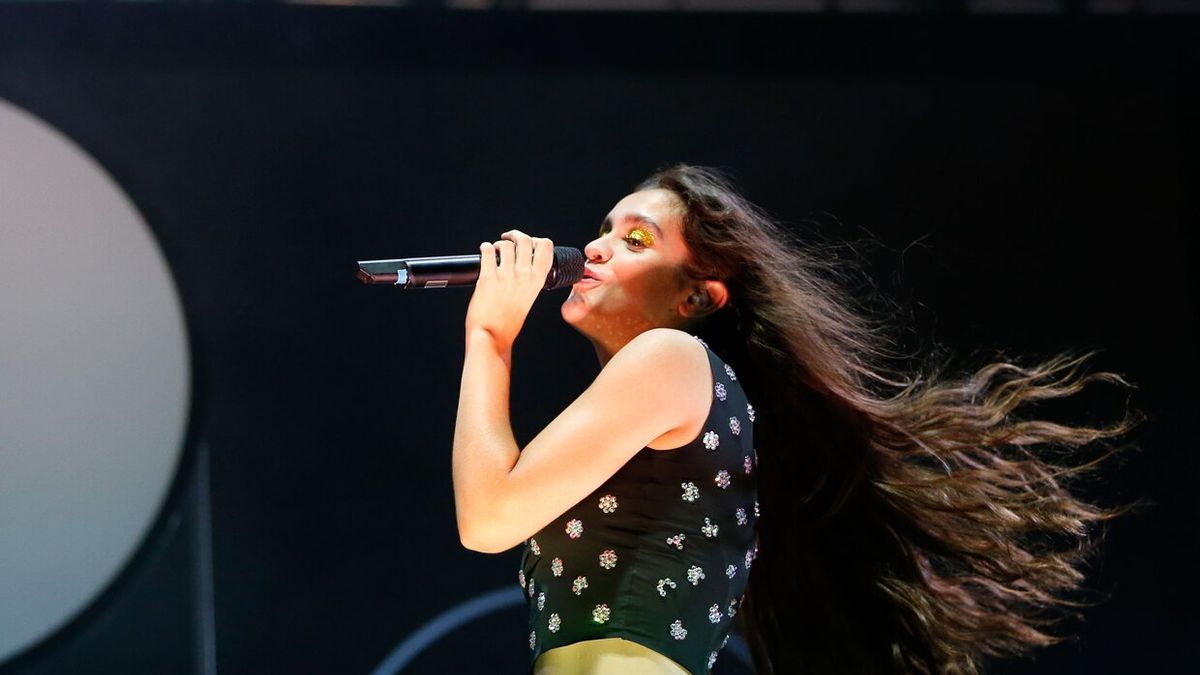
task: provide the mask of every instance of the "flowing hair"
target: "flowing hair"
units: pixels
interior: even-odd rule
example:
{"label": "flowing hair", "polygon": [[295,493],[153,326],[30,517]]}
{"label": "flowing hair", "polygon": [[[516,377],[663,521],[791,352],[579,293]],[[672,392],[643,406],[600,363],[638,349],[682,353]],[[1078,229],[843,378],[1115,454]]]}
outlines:
{"label": "flowing hair", "polygon": [[[739,616],[760,675],[878,673],[975,674],[986,657],[1016,656],[1063,640],[1048,629],[1086,604],[1071,597],[1083,586],[1082,566],[1096,545],[1096,527],[1131,507],[1097,507],[1068,491],[1068,483],[1119,450],[1103,442],[1127,433],[1142,417],[1135,412],[1107,427],[1073,426],[1017,416],[1019,405],[1070,396],[1097,380],[1132,387],[1116,373],[1084,373],[1085,362],[1097,352],[1060,354],[1035,365],[1020,365],[1004,358],[961,377],[944,376],[945,365],[890,368],[885,363],[898,358],[888,326],[858,296],[835,245],[802,240],[740,195],[726,176],[714,169],[679,164],[655,173],[637,189],[664,188],[678,196],[689,255],[684,271],[692,280],[721,279],[729,290],[729,301],[692,329],[733,365],[756,411],[755,438],[760,463],[758,551]],[[1108,448],[1101,456],[1086,462],[1051,461],[1055,451],[1067,459],[1091,444]]]}

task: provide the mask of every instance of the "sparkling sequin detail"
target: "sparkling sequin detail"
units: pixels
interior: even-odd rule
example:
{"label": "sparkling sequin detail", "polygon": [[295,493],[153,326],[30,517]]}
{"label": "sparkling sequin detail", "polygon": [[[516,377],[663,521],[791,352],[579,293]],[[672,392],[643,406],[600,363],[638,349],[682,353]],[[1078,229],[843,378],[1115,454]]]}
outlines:
{"label": "sparkling sequin detail", "polygon": [[557,632],[561,625],[561,619],[557,613],[551,613],[547,625],[548,629],[552,632]]}
{"label": "sparkling sequin detail", "polygon": [[736,375],[734,371],[730,365],[726,364],[725,363],[724,368],[726,373],[730,379],[736,381],[737,379]]}
{"label": "sparkling sequin detail", "polygon": [[741,428],[740,421],[735,417],[730,417],[729,424],[731,432],[735,435],[739,435]]}
{"label": "sparkling sequin detail", "polygon": [[753,406],[748,402],[746,407],[748,418],[751,422],[755,422],[755,412]]}
{"label": "sparkling sequin detail", "polygon": [[670,586],[672,589],[677,588],[677,584],[669,578],[658,580],[656,587],[657,587],[657,592],[663,597],[667,596],[665,586]]}
{"label": "sparkling sequin detail", "polygon": [[730,484],[730,475],[728,471],[722,468],[715,476],[714,481],[720,488],[727,489]]}
{"label": "sparkling sequin detail", "polygon": [[688,581],[694,586],[698,585],[700,581],[704,579],[705,575],[702,569],[697,566],[693,566],[688,569],[687,574]]}
{"label": "sparkling sequin detail", "polygon": [[727,611],[731,619],[736,616],[736,609],[737,599],[731,599],[729,603]]}
{"label": "sparkling sequin detail", "polygon": [[709,348],[707,344],[704,340],[697,336],[693,334],[692,333],[692,337],[693,337],[699,342],[707,348]]}
{"label": "sparkling sequin detail", "polygon": [[753,559],[752,551],[747,551],[745,555],[744,565],[746,570],[750,570]]}
{"label": "sparkling sequin detail", "polygon": [[709,609],[708,617],[711,623],[719,623],[722,618],[722,614],[720,611],[718,604],[713,604]]}
{"label": "sparkling sequin detail", "polygon": [[523,590],[526,586],[526,578],[523,569],[518,571],[518,576],[519,584]]}
{"label": "sparkling sequin detail", "polygon": [[607,569],[612,569],[617,564],[618,557],[615,551],[616,550],[608,549],[599,554],[599,563],[602,568]]}
{"label": "sparkling sequin detail", "polygon": [[748,520],[746,510],[743,508],[738,508],[735,513],[738,526],[748,524]]}
{"label": "sparkling sequin detail", "polygon": [[617,499],[612,494],[607,494],[599,499],[599,509],[605,513],[612,513],[617,509],[618,505]]}
{"label": "sparkling sequin detail", "polygon": [[717,382],[715,385],[715,394],[717,398],[721,401],[725,401],[727,397],[727,391],[723,383]]}
{"label": "sparkling sequin detail", "polygon": [[719,444],[719,438],[717,433],[713,431],[707,431],[702,438],[705,448],[711,451],[717,448]]}
{"label": "sparkling sequin detail", "polygon": [[529,598],[533,598],[535,590],[535,584],[533,579],[529,579],[529,583],[527,589]]}
{"label": "sparkling sequin detail", "polygon": [[701,529],[705,537],[710,538],[714,538],[717,536],[719,528],[716,524],[712,523],[710,517],[705,517],[705,525]]}
{"label": "sparkling sequin detail", "polygon": [[745,475],[750,475],[752,472],[752,464],[753,466],[752,458],[748,454],[744,457],[743,466]]}
{"label": "sparkling sequin detail", "polygon": [[718,654],[718,651],[714,651],[709,654],[707,662],[707,668],[712,669]]}
{"label": "sparkling sequin detail", "polygon": [[581,520],[577,519],[571,519],[566,525],[565,531],[571,539],[577,539],[581,537],[583,530],[583,525]]}
{"label": "sparkling sequin detail", "polygon": [[760,516],[760,511],[759,504],[757,500],[755,500],[754,505],[754,514],[756,518]]}
{"label": "sparkling sequin detail", "polygon": [[529,645],[531,650],[535,650],[536,646],[536,631],[531,631],[529,639]]}
{"label": "sparkling sequin detail", "polygon": [[699,491],[695,483],[689,482],[685,482],[680,484],[683,491],[681,498],[685,501],[694,502],[699,498]]}
{"label": "sparkling sequin detail", "polygon": [[537,600],[537,606],[539,611],[544,608],[545,600],[545,592],[539,592]]}
{"label": "sparkling sequin detail", "polygon": [[676,619],[670,626],[670,633],[672,637],[678,640],[682,640],[685,639],[688,631],[682,626],[681,620]]}
{"label": "sparkling sequin detail", "polygon": [[558,577],[562,575],[563,569],[563,561],[557,557],[552,560],[551,565],[551,570],[554,576]]}
{"label": "sparkling sequin detail", "polygon": [[667,545],[673,545],[679,550],[683,550],[683,541],[687,537],[682,533],[666,538]]}
{"label": "sparkling sequin detail", "polygon": [[581,595],[582,591],[588,587],[588,584],[586,576],[579,576],[572,582],[572,591],[577,595]]}
{"label": "sparkling sequin detail", "polygon": [[604,623],[608,621],[610,617],[610,610],[607,604],[599,604],[593,609],[592,613],[593,621],[597,623]]}
{"label": "sparkling sequin detail", "polygon": [[735,576],[737,569],[737,565],[729,564],[726,569],[725,572],[728,578],[732,578]]}
{"label": "sparkling sequin detail", "polygon": [[530,539],[529,547],[533,554],[537,555],[541,555],[541,550],[539,545],[535,539]]}

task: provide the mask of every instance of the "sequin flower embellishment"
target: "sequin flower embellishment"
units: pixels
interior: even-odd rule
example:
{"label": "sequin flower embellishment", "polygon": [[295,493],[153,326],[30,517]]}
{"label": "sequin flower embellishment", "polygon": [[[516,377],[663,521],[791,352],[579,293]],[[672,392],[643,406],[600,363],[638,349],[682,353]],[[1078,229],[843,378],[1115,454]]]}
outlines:
{"label": "sequin flower embellishment", "polygon": [[735,435],[739,435],[741,428],[740,421],[735,417],[731,417],[729,420],[729,425],[731,432]]}
{"label": "sequin flower embellishment", "polygon": [[699,497],[699,491],[697,486],[691,482],[685,482],[680,484],[683,490],[683,492],[681,497],[684,501],[693,502]]}
{"label": "sequin flower embellishment", "polygon": [[599,509],[605,513],[612,513],[617,509],[618,505],[617,499],[612,494],[607,494],[599,499]]}
{"label": "sequin flower embellishment", "polygon": [[581,595],[582,591],[588,587],[588,584],[586,576],[579,576],[572,582],[572,591],[577,595]]}
{"label": "sequin flower embellishment", "polygon": [[554,576],[560,576],[563,572],[563,562],[561,558],[555,557],[551,562],[551,570]]}
{"label": "sequin flower embellishment", "polygon": [[583,525],[580,519],[571,519],[566,525],[565,531],[571,539],[576,539],[580,538],[583,530]]}
{"label": "sequin flower embellishment", "polygon": [[707,431],[702,438],[705,448],[711,451],[717,448],[719,444],[719,438],[717,433],[713,431]]}
{"label": "sequin flower embellishment", "polygon": [[529,541],[529,547],[532,553],[536,555],[540,555],[541,551],[540,547],[536,540],[531,538]]}
{"label": "sequin flower embellishment", "polygon": [[711,623],[719,623],[722,617],[718,604],[713,604],[709,609],[708,617]]}
{"label": "sequin flower embellishment", "polygon": [[548,629],[552,632],[556,632],[559,630],[561,623],[561,619],[557,613],[551,613],[547,623]]}
{"label": "sequin flower embellishment", "polygon": [[724,489],[728,488],[730,481],[730,475],[728,471],[724,469],[721,469],[714,478],[714,482],[721,488]]}
{"label": "sequin flower embellishment", "polygon": [[676,619],[670,626],[670,632],[671,636],[678,640],[686,639],[687,631],[682,625],[681,620]]}
{"label": "sequin flower embellishment", "polygon": [[677,584],[669,578],[658,580],[656,587],[660,596],[665,597],[666,595],[666,586],[670,586],[672,589],[677,588]]}
{"label": "sequin flower embellishment", "polygon": [[618,558],[616,553],[613,549],[608,549],[599,554],[599,563],[602,568],[607,569],[612,569],[616,565]]}
{"label": "sequin flower embellishment", "polygon": [[747,414],[750,421],[753,422],[755,421],[755,412],[753,406],[748,402],[746,407],[747,411]]}
{"label": "sequin flower embellishment", "polygon": [[731,564],[727,566],[725,571],[728,578],[732,578],[735,576],[737,569],[736,565]]}
{"label": "sequin flower embellishment", "polygon": [[744,456],[743,465],[745,475],[750,475],[752,472],[753,462],[752,458],[748,455]]}
{"label": "sequin flower embellishment", "polygon": [[610,616],[610,608],[605,604],[599,604],[592,610],[593,621],[597,623],[603,623],[607,622]]}
{"label": "sequin flower embellishment", "polygon": [[736,375],[733,369],[728,364],[724,364],[724,369],[726,373],[730,379],[736,381],[737,379]]}
{"label": "sequin flower embellishment", "polygon": [[738,508],[735,513],[736,519],[738,525],[746,525],[748,522],[746,510],[743,508]]}
{"label": "sequin flower embellishment", "polygon": [[693,566],[688,569],[687,574],[688,581],[694,586],[698,585],[700,581],[704,579],[705,575],[702,569],[697,566]]}
{"label": "sequin flower embellishment", "polygon": [[714,387],[716,396],[720,401],[725,401],[727,397],[727,391],[723,383],[717,382]]}
{"label": "sequin flower embellishment", "polygon": [[526,581],[525,574],[522,568],[518,573],[518,578],[520,586],[523,590],[526,586]]}
{"label": "sequin flower embellishment", "polygon": [[667,538],[666,541],[669,545],[673,545],[679,550],[683,550],[683,542],[686,536],[682,533]]}
{"label": "sequin flower embellishment", "polygon": [[539,592],[537,599],[537,606],[539,611],[543,609],[545,604],[545,592]]}
{"label": "sequin flower embellishment", "polygon": [[717,524],[712,523],[710,517],[704,517],[705,524],[701,527],[702,532],[706,538],[714,538],[717,536],[719,528]]}

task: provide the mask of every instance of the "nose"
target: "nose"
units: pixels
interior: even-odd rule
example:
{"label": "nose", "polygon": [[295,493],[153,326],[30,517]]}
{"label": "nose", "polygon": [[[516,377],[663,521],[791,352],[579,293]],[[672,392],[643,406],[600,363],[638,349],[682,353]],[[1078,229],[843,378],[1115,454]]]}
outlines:
{"label": "nose", "polygon": [[603,237],[595,238],[585,246],[584,251],[585,256],[589,261],[596,262],[601,262],[606,259],[608,252],[607,247],[603,245]]}

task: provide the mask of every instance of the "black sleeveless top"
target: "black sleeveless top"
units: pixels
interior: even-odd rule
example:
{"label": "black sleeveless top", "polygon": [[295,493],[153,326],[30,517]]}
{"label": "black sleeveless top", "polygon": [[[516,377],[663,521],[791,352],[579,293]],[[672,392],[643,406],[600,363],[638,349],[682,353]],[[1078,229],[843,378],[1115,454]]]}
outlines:
{"label": "black sleeveless top", "polygon": [[525,542],[518,577],[529,603],[530,668],[544,651],[585,640],[618,637],[642,644],[668,657],[692,673],[707,673],[728,639],[733,619],[740,606],[757,548],[755,529],[760,509],[756,500],[757,458],[753,445],[754,410],[737,380],[735,371],[694,335],[707,349],[713,377],[712,404],[702,430],[692,442],[673,450],[642,449],[601,486]]}

